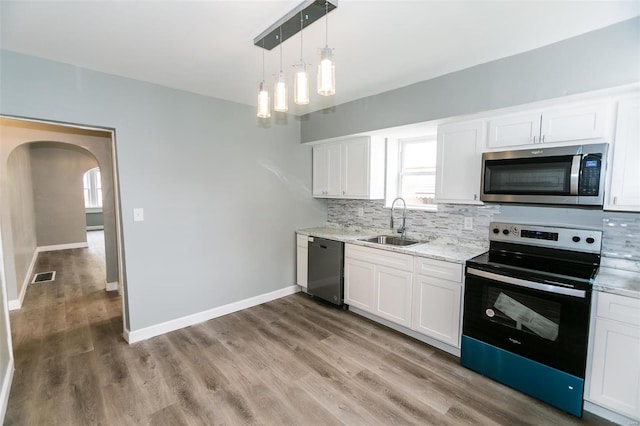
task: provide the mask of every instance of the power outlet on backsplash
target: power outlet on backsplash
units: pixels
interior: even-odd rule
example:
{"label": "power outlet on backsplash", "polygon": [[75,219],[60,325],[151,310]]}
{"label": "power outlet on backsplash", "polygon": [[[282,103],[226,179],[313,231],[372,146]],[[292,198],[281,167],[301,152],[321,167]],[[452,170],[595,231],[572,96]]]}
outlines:
{"label": "power outlet on backsplash", "polygon": [[473,230],[473,218],[471,217],[465,217],[464,220],[464,230]]}

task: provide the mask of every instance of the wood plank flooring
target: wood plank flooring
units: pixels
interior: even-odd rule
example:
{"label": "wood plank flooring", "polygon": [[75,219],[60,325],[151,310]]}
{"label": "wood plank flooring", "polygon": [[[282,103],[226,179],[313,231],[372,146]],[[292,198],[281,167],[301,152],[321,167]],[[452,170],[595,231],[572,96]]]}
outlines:
{"label": "wood plank flooring", "polygon": [[35,271],[58,270],[56,282],[30,285],[22,310],[10,313],[16,368],[5,425],[231,425],[242,424],[269,425],[376,425],[407,424],[462,425],[600,425],[608,422],[588,413],[580,420],[459,366],[457,358],[355,315],[319,303],[300,293],[129,346],[122,338],[121,297],[104,291],[104,263],[100,249],[91,248],[41,253]]}

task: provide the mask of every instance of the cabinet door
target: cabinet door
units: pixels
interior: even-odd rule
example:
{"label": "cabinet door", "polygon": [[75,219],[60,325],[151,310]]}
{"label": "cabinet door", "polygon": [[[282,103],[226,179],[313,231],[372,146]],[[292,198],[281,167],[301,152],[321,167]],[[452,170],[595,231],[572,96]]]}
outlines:
{"label": "cabinet door", "polygon": [[[308,269],[308,249],[307,242],[305,236],[304,246],[298,243],[296,249],[297,258],[296,279],[296,284],[306,289],[307,285]],[[300,238],[297,239],[300,240]]]}
{"label": "cabinet door", "polygon": [[341,191],[341,144],[328,144],[326,145],[320,145],[313,147],[313,196],[318,197],[327,197],[340,195]]}
{"label": "cabinet door", "polygon": [[485,139],[485,126],[483,121],[473,121],[475,122],[454,123],[438,127],[437,165],[436,174],[436,201],[440,203],[467,204],[481,204],[479,196],[481,177],[481,154]]}
{"label": "cabinet door", "polygon": [[342,160],[343,164],[342,173],[342,188],[341,195],[350,198],[369,198],[370,166],[370,145],[368,137],[357,140],[351,140],[342,145]]}
{"label": "cabinet door", "polygon": [[345,283],[344,296],[346,304],[374,314],[374,299],[375,295],[374,286],[374,265],[364,262],[348,258],[345,258],[344,273]]}
{"label": "cabinet door", "polygon": [[612,147],[613,155],[609,202],[605,209],[615,210],[640,211],[640,99],[636,98],[619,102],[615,135],[615,141]]}
{"label": "cabinet door", "polygon": [[543,112],[540,131],[540,142],[544,143],[551,142],[566,141],[599,138],[604,137],[607,107],[605,103],[596,104],[569,108],[552,110]]}
{"label": "cabinet door", "polygon": [[590,389],[590,397],[593,401],[622,414],[640,419],[640,327],[632,326],[606,319],[598,318],[596,321],[592,365]]}
{"label": "cabinet door", "polygon": [[414,275],[413,318],[411,329],[458,348],[460,347],[461,284],[423,275]]}
{"label": "cabinet door", "polygon": [[488,148],[498,148],[530,144],[539,142],[541,115],[540,111],[532,113],[495,119],[489,122],[489,138],[487,144]]}
{"label": "cabinet door", "polygon": [[393,322],[407,327],[411,327],[412,289],[412,278],[413,274],[411,272],[380,266],[376,266],[375,274],[376,304],[374,313],[379,316]]}

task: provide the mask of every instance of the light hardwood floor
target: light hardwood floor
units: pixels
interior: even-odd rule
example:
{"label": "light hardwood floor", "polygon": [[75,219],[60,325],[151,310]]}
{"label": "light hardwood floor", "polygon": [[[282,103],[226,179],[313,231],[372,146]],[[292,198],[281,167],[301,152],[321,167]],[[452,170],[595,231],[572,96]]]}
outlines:
{"label": "light hardwood floor", "polygon": [[[16,368],[5,425],[126,425],[133,424],[176,425],[260,424],[271,425],[386,425],[390,424],[485,425],[583,425],[607,424],[601,419],[588,413],[580,420],[459,366],[457,358],[350,313],[323,305],[300,293],[129,346],[122,338],[121,301],[119,295],[105,292],[103,251],[93,248],[41,253],[35,271],[57,270],[56,282],[30,285],[22,310],[10,313]],[[210,285],[225,285],[214,281]]]}

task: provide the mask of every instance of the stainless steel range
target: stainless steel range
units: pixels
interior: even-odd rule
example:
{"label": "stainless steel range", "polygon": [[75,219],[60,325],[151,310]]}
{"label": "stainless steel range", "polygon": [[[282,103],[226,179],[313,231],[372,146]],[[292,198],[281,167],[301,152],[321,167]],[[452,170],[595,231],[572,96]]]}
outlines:
{"label": "stainless steel range", "polygon": [[491,223],[490,228],[490,250],[466,262],[461,364],[467,367],[579,417],[582,413],[592,285],[599,268],[602,231],[505,223]]}

